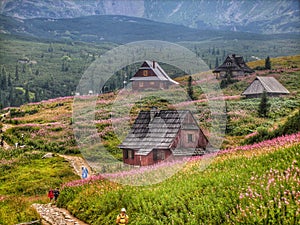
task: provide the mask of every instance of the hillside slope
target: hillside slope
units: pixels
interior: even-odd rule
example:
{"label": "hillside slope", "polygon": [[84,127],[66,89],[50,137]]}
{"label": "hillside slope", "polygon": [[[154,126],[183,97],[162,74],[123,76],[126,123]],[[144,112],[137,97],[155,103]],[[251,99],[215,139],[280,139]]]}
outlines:
{"label": "hillside slope", "polygon": [[[238,145],[243,143],[244,138],[255,132],[262,127],[272,130],[282,124],[289,115],[297,110],[300,105],[300,100],[299,96],[300,84],[299,68],[282,68],[280,63],[277,67],[274,62],[274,70],[258,71],[254,74],[240,78],[222,90],[225,96],[227,111],[227,121],[226,134],[223,147]],[[5,132],[7,143],[13,146],[15,142],[21,143],[19,139],[23,133],[25,137],[24,144],[40,150],[45,150],[52,149],[52,151],[67,153],[78,153],[78,149],[72,131],[72,105],[74,98],[70,96],[34,103],[27,104],[17,108],[8,108],[3,110],[2,123],[11,125],[9,129]],[[269,99],[271,106],[268,118],[260,118],[257,113],[258,106],[260,101],[259,99],[244,99],[239,96],[245,88],[254,80],[256,75],[265,76],[272,76],[279,80],[291,93],[289,96]],[[95,113],[96,126],[100,135],[109,135],[105,143],[112,151],[116,151],[118,143],[114,141],[114,136],[111,128],[110,111],[119,92],[111,92],[111,93],[99,95],[97,103],[97,110],[102,113]],[[205,130],[209,129],[210,125],[206,120],[211,115],[204,95],[199,95],[197,100],[193,102],[189,101],[176,105],[176,109],[180,109],[180,105],[192,104],[201,112],[197,117],[200,126]],[[158,107],[166,108],[172,106],[162,100],[149,99],[145,98],[135,103],[132,110],[135,112],[143,107],[147,108],[150,101],[157,101]],[[298,65],[299,57],[283,57],[282,62],[290,61],[290,65]],[[185,78],[177,78],[184,88],[187,86]],[[194,93],[201,93],[197,86]],[[45,133],[50,135],[43,136]]]}
{"label": "hillside slope", "polygon": [[[294,135],[267,141],[254,146],[249,146],[233,149],[219,153],[217,157],[213,159],[210,165],[206,168],[207,160],[200,158],[191,160],[180,172],[161,183],[149,186],[138,186],[121,185],[117,183],[121,179],[131,180],[140,179],[132,171],[115,174],[116,182],[112,182],[104,179],[101,175],[96,176],[85,182],[72,182],[65,184],[58,205],[65,207],[78,217],[90,224],[108,224],[114,221],[119,212],[120,208],[125,207],[130,218],[130,224],[139,225],[158,224],[162,225],[169,224],[189,224],[193,225],[206,224],[257,224],[261,223],[270,224],[296,224],[300,222],[299,207],[299,174],[299,156],[300,144],[299,133]],[[159,174],[164,172],[164,167],[172,167],[171,163],[167,163],[154,173]],[[147,177],[149,171],[155,168],[150,168],[143,169],[140,175]]]}
{"label": "hillside slope", "polygon": [[[263,128],[271,131],[286,125],[291,114],[299,113],[300,100],[299,96],[300,84],[299,68],[291,68],[298,64],[299,57],[289,57],[274,60],[274,70],[258,71],[260,76],[274,76],[291,92],[290,96],[270,99],[271,106],[269,118],[258,118],[257,113],[259,99],[242,99],[238,94],[253,80],[255,75],[245,77],[230,85],[224,90],[228,120],[225,138],[222,146],[223,150],[212,165],[205,170],[199,168],[207,168],[207,161],[196,160],[174,176],[157,185],[135,188],[124,186],[104,180],[101,175],[88,180],[89,186],[76,175],[67,161],[57,154],[54,158],[42,159],[46,151],[80,156],[81,152],[74,135],[72,113],[73,96],[27,104],[14,108],[1,109],[0,126],[2,130],[1,136],[7,144],[5,148],[0,147],[0,169],[2,175],[0,179],[0,224],[13,224],[38,219],[38,215],[29,205],[34,202],[47,203],[47,191],[49,187],[64,186],[59,205],[66,207],[75,215],[92,224],[106,224],[115,220],[116,213],[125,206],[130,214],[132,224],[167,223],[174,221],[174,223],[197,224],[201,220],[205,225],[209,220],[219,224],[224,223],[243,221],[247,224],[264,220],[266,214],[277,225],[280,221],[287,224],[299,221],[299,201],[295,201],[299,196],[295,191],[300,181],[293,177],[299,178],[299,133],[274,139],[251,145],[240,146],[247,138],[254,135]],[[112,126],[111,110],[118,92],[99,95],[97,100],[95,116],[96,135],[102,137],[102,144],[112,155],[121,160],[122,155],[118,145],[120,141],[117,137]],[[205,131],[209,129],[209,113],[206,100],[199,96],[197,101],[182,101],[182,107],[192,104],[199,108],[199,115],[194,115],[198,120],[200,127]],[[139,110],[149,107],[149,103],[156,103],[159,108],[170,107],[166,101],[153,98],[144,98],[131,107],[132,120]],[[280,204],[289,210],[285,214],[280,210]],[[181,77],[178,81],[185,85],[185,80]],[[284,68],[288,60],[291,67]],[[128,179],[122,176],[116,179]],[[277,198],[276,202],[269,202]],[[148,214],[150,209],[153,214]],[[163,195],[164,202],[161,201]]]}

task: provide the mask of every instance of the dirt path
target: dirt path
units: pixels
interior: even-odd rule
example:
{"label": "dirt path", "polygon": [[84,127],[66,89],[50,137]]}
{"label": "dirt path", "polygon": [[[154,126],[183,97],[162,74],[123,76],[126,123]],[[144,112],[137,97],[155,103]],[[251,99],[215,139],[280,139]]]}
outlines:
{"label": "dirt path", "polygon": [[[14,126],[10,124],[4,124],[3,122],[2,132],[4,132],[8,129]],[[10,144],[9,146],[4,140],[3,142],[3,148],[6,149],[6,150],[11,148]]]}
{"label": "dirt path", "polygon": [[[42,224],[45,225],[88,225],[88,224],[81,221],[74,217],[65,209],[59,208],[54,205],[53,205],[49,204],[34,204],[32,205],[40,215],[42,219]],[[84,166],[89,169],[89,177],[91,174],[91,169],[84,159],[80,157],[75,156],[59,155],[59,156],[64,158],[69,161],[74,170],[74,173],[79,174],[77,175],[81,176],[81,167]],[[11,147],[5,143],[4,142],[4,147],[7,149]],[[3,130],[5,131],[5,130],[9,128],[9,126],[5,126]],[[0,196],[0,199],[4,198],[4,196]]]}
{"label": "dirt path", "polygon": [[60,208],[59,208],[55,206],[50,203],[48,204],[34,204],[32,205],[40,215],[42,219],[42,224],[45,225],[88,225],[88,224],[84,222],[79,220],[71,215],[67,210]]}
{"label": "dirt path", "polygon": [[[42,219],[42,224],[45,225],[89,225],[86,223],[81,221],[70,214],[66,209],[60,208],[54,205],[49,203],[50,204],[34,204],[32,205],[40,215]],[[92,171],[88,163],[82,158],[77,156],[61,155],[61,154],[58,156],[62,157],[70,162],[70,164],[73,168],[74,172],[80,176],[81,176],[81,167],[84,166],[89,169],[89,177],[92,173]]]}
{"label": "dirt path", "polygon": [[69,161],[74,170],[75,173],[81,177],[81,171],[82,166],[86,167],[88,169],[89,173],[88,172],[88,177],[93,174],[93,172],[90,167],[88,163],[81,157],[75,156],[66,155],[62,155],[60,154],[59,156],[64,158]]}
{"label": "dirt path", "polygon": [[[59,208],[56,206],[52,204],[38,204],[36,203],[32,205],[40,215],[42,219],[42,224],[45,225],[88,225],[88,224],[82,221],[81,221],[73,216],[65,209]],[[88,176],[89,176],[93,174],[91,169],[87,162],[81,157],[75,156],[63,155],[59,154],[59,156],[69,161],[70,165],[73,167],[74,173],[80,176],[81,178],[81,170],[82,166],[86,167],[87,168],[89,172]],[[14,126],[10,124],[3,124],[2,131],[3,132],[12,127]],[[13,148],[10,146],[4,141],[3,145],[4,149],[8,149]]]}

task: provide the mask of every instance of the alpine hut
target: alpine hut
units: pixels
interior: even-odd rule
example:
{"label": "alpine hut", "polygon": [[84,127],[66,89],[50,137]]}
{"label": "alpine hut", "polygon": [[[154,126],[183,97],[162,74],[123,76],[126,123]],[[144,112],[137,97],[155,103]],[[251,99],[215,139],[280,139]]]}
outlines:
{"label": "alpine hut", "polygon": [[150,89],[150,90],[167,89],[173,85],[178,85],[179,83],[170,78],[168,75],[156,61],[144,61],[140,68],[139,69],[136,73],[130,80],[132,83],[132,89],[135,91],[147,90]]}
{"label": "alpine hut", "polygon": [[243,76],[253,72],[255,71],[248,67],[244,60],[242,56],[238,56],[234,54],[230,55],[228,55],[223,63],[218,67],[213,70],[213,72],[216,76],[217,79],[226,77],[227,74],[231,74],[232,77],[239,76]]}
{"label": "alpine hut", "polygon": [[158,111],[155,107],[149,111],[141,111],[137,117],[130,131],[125,139],[119,146],[123,151],[123,162],[127,164],[138,166],[148,166],[162,161],[170,157],[174,158],[204,154],[209,141],[197,124],[191,112],[187,110],[178,111],[174,110],[164,110]]}
{"label": "alpine hut", "polygon": [[247,97],[245,98],[256,98],[261,96],[264,91],[266,92],[268,96],[276,96],[289,94],[289,91],[280,83],[273,77],[261,77],[257,76],[254,80],[245,90],[242,94],[243,95]]}

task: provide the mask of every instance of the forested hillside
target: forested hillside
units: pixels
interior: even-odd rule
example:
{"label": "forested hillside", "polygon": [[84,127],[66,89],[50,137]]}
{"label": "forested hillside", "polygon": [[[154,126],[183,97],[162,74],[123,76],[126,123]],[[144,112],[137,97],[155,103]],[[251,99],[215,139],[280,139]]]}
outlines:
{"label": "forested hillside", "polygon": [[[77,86],[80,79],[90,64],[96,60],[103,54],[117,45],[112,43],[104,43],[100,44],[69,41],[59,42],[35,40],[29,40],[6,35],[1,35],[0,68],[0,105],[2,109],[8,106],[19,106],[24,103],[32,102],[59,97],[74,95]],[[273,57],[298,54],[299,50],[298,42],[294,39],[279,39],[270,40],[217,40],[211,41],[207,40],[196,42],[179,42],[178,44],[182,45],[194,52],[212,69],[221,64],[228,54],[237,53],[244,56],[246,61],[250,61],[260,58],[264,59],[268,56]],[[108,87],[107,91],[116,90],[123,86],[124,75],[128,81],[133,76],[140,64],[135,64],[123,69],[125,70],[121,73],[116,72],[116,76],[112,78],[106,86]],[[181,72],[167,65],[162,64],[167,73],[173,78],[179,76],[183,75]]]}

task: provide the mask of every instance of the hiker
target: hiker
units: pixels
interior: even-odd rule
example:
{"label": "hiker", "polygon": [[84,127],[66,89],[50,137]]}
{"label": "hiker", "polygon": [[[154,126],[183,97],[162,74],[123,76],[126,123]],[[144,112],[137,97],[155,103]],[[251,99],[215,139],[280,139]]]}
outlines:
{"label": "hiker", "polygon": [[54,200],[56,203],[59,196],[60,192],[59,193],[59,188],[57,188],[53,191],[54,196]]}
{"label": "hiker", "polygon": [[84,179],[88,177],[88,169],[86,167],[82,166],[82,179]]}
{"label": "hiker", "polygon": [[126,210],[127,209],[123,208],[122,207],[121,212],[117,217],[116,222],[117,225],[123,225],[128,224],[129,218],[127,214],[126,215]]}
{"label": "hiker", "polygon": [[48,192],[48,196],[50,200],[51,203],[52,201],[52,200],[54,197],[54,190],[53,192],[52,187]]}

